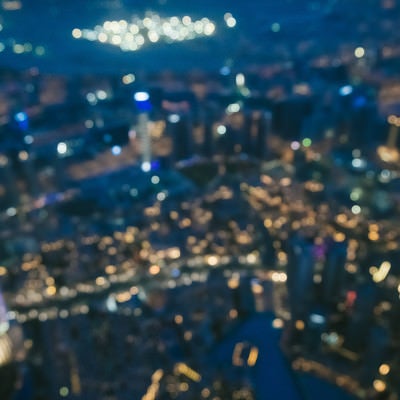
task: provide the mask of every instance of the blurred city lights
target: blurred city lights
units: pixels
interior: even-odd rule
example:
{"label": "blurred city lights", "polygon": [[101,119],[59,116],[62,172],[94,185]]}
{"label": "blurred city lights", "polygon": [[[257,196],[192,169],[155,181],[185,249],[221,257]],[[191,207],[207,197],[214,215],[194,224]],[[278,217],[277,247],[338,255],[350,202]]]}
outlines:
{"label": "blurred city lights", "polygon": [[170,114],[167,118],[170,123],[178,123],[180,120],[180,116],[177,114]]}
{"label": "blurred city lights", "polygon": [[350,85],[345,85],[339,89],[339,94],[342,96],[346,96],[350,95],[353,91],[353,87]]}
{"label": "blurred city lights", "polygon": [[143,172],[149,172],[151,169],[151,163],[149,162],[143,162],[141,165],[141,170],[142,168]]}
{"label": "blurred city lights", "polygon": [[222,125],[219,125],[217,128],[217,133],[220,135],[224,135],[227,131],[227,130],[226,126]]}
{"label": "blurred city lights", "polygon": [[364,57],[365,53],[365,49],[362,47],[357,47],[354,52],[354,54],[356,58],[360,58]]}
{"label": "blurred city lights", "polygon": [[135,80],[136,79],[134,74],[127,74],[122,77],[122,82],[126,85],[128,85],[134,82]]}
{"label": "blurred city lights", "polygon": [[235,18],[233,17],[231,13],[225,13],[224,18],[226,24],[228,28],[233,28],[235,27],[237,22]]}
{"label": "blurred city lights", "polygon": [[112,154],[116,156],[121,154],[122,150],[123,149],[119,146],[113,146],[111,150]]}
{"label": "blurred city lights", "polygon": [[[180,42],[213,35],[216,30],[216,25],[206,17],[192,22],[191,16],[163,18],[155,13],[147,13],[145,18],[141,19],[134,16],[130,22],[126,20],[115,21],[105,21],[102,25],[98,25],[93,29],[84,29],[74,28],[71,33],[74,39],[85,39],[91,41],[97,41],[101,43],[107,43],[118,47],[124,51],[137,51],[147,43],[155,43],[162,41],[167,43]],[[236,24],[236,20],[231,16],[226,18],[226,23],[229,28],[233,28]]]}
{"label": "blurred city lights", "polygon": [[143,102],[148,101],[150,97],[148,93],[146,92],[138,92],[134,94],[134,100],[138,102]]}
{"label": "blurred city lights", "polygon": [[64,142],[59,142],[57,146],[57,150],[58,154],[63,155],[67,153],[68,149],[68,147],[66,143]]}
{"label": "blurred city lights", "polygon": [[279,32],[281,28],[280,24],[276,22],[277,23],[273,23],[271,26],[271,28],[272,32],[276,32],[275,33]]}
{"label": "blurred city lights", "polygon": [[236,75],[236,85],[239,86],[244,86],[245,84],[245,78],[244,74],[240,73]]}

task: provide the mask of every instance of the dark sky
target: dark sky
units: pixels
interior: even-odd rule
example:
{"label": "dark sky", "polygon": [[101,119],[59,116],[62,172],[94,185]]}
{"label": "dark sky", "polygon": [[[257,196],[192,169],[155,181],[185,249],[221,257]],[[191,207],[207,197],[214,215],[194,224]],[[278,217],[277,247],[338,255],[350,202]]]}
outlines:
{"label": "dark sky", "polygon": [[[235,58],[239,63],[250,57],[252,47],[268,51],[268,41],[281,40],[285,46],[307,34],[312,38],[317,35],[324,25],[324,16],[328,10],[339,7],[344,0],[253,0],[249,1],[213,0],[206,0],[191,2],[187,0],[57,0],[22,0],[23,6],[20,11],[0,11],[0,17],[4,28],[0,33],[0,39],[6,46],[6,50],[0,53],[0,64],[18,68],[37,66],[46,71],[113,71],[124,72],[139,68],[155,70],[160,67],[160,59],[164,68],[179,69],[189,69],[200,66],[209,69],[214,69],[222,66],[228,58]],[[133,14],[143,17],[146,10],[156,11],[164,17],[189,15],[194,19],[205,17],[212,19],[217,25],[217,34],[214,38],[198,39],[186,43],[144,46],[138,53],[123,53],[119,48],[107,45],[72,39],[71,32],[73,28],[92,28],[97,24],[102,24],[105,20],[122,19],[130,20]],[[46,55],[41,57],[30,54],[15,55],[11,50],[13,42],[20,43],[30,42],[34,47],[42,45],[46,48]],[[237,28],[228,31],[222,18],[225,12],[231,12],[238,21]],[[275,21],[282,25],[282,33],[275,37],[271,36],[270,27]],[[356,5],[359,0],[348,0],[344,3]]]}

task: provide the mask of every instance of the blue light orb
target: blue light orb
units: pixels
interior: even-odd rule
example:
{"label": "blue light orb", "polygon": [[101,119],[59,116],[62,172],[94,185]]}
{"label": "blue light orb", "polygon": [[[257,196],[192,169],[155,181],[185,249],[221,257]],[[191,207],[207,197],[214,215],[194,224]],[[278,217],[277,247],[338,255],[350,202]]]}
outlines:
{"label": "blue light orb", "polygon": [[151,110],[152,106],[151,107],[150,97],[149,93],[143,91],[141,92],[136,92],[134,95],[134,99],[136,107],[137,108],[139,112],[148,112]]}
{"label": "blue light orb", "polygon": [[353,93],[353,87],[350,85],[345,85],[339,89],[339,94],[342,96],[347,96]]}
{"label": "blue light orb", "polygon": [[18,126],[22,131],[26,131],[28,129],[29,125],[29,120],[28,115],[24,112],[19,112],[14,115],[14,119],[16,122]]}
{"label": "blue light orb", "polygon": [[116,145],[117,146],[113,146],[111,150],[112,154],[115,156],[116,156],[120,155],[122,150],[121,147]]}

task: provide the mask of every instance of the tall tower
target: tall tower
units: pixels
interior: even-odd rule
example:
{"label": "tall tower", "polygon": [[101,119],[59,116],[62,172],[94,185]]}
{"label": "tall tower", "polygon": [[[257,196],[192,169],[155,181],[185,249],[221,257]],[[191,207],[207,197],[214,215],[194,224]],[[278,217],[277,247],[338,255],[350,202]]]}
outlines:
{"label": "tall tower", "polygon": [[136,92],[134,95],[134,99],[136,107],[138,112],[137,125],[137,130],[140,142],[141,152],[141,167],[144,172],[150,171],[151,167],[152,152],[151,151],[151,139],[150,134],[148,129],[149,117],[149,112],[151,109],[150,97],[149,93],[145,92]]}
{"label": "tall tower", "polygon": [[18,205],[19,201],[19,194],[17,189],[16,180],[11,163],[11,160],[4,154],[0,154],[0,180],[2,188],[7,199],[7,204],[13,206]]}
{"label": "tall tower", "polygon": [[334,304],[339,300],[345,279],[345,268],[348,244],[346,240],[342,242],[334,242],[330,243],[327,251],[325,264],[323,274],[323,297],[326,303],[330,304]]}
{"label": "tall tower", "polygon": [[187,159],[193,156],[192,126],[189,116],[185,115],[172,114],[168,117],[167,122],[167,131],[172,138],[173,142],[173,158],[175,162]]}
{"label": "tall tower", "polygon": [[23,348],[22,331],[19,326],[9,323],[7,310],[0,287],[0,383],[0,398],[6,400],[12,399],[15,393],[17,380],[22,376],[19,374],[17,364],[14,362],[23,360],[24,355],[21,349]]}
{"label": "tall tower", "polygon": [[272,116],[271,112],[267,111],[255,110],[250,111],[246,116],[245,131],[245,137],[243,147],[244,152],[251,156],[257,157],[259,159],[265,159],[267,152],[267,137],[270,130]]}
{"label": "tall tower", "polygon": [[39,183],[36,168],[35,169],[34,154],[23,150],[18,153],[18,159],[20,164],[21,164],[24,177],[27,186],[27,190],[32,197],[36,197],[40,192]]}
{"label": "tall tower", "polygon": [[288,255],[288,267],[287,271],[288,275],[288,287],[290,303],[293,320],[301,319],[305,319],[309,313],[312,301],[313,301],[313,279],[314,271],[313,244],[311,238],[302,236],[297,233],[289,240]]}
{"label": "tall tower", "polygon": [[10,399],[16,387],[17,374],[19,376],[17,370],[19,369],[18,364],[24,360],[26,356],[25,349],[23,343],[23,334],[21,326],[16,322],[8,319],[8,312],[2,293],[0,285],[0,383],[0,398],[5,400]]}
{"label": "tall tower", "polygon": [[1,367],[9,363],[12,359],[12,353],[13,353],[11,340],[8,335],[8,333],[10,326],[7,315],[7,311],[3,297],[0,290],[0,367]]}

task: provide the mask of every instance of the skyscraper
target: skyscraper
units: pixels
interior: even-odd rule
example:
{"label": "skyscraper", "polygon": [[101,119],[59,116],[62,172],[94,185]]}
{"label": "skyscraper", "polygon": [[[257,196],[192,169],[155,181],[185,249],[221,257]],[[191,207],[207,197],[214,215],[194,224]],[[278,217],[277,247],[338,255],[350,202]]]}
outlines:
{"label": "skyscraper", "polygon": [[302,236],[295,234],[293,238],[290,239],[288,253],[288,285],[291,308],[293,319],[303,319],[308,315],[313,298],[313,278],[314,270],[313,243],[311,238]]}
{"label": "skyscraper", "polygon": [[345,275],[345,267],[347,251],[348,246],[347,241],[342,242],[332,242],[328,247],[326,258],[326,262],[323,273],[323,296],[326,303],[334,303],[338,301],[340,294],[340,290],[343,286]]}
{"label": "skyscraper", "polygon": [[3,297],[1,291],[0,292],[0,333],[2,333],[2,330],[3,324],[7,323],[8,325],[7,311]]}
{"label": "skyscraper", "polygon": [[136,92],[134,96],[136,107],[138,112],[137,123],[137,128],[138,136],[140,141],[141,153],[141,165],[142,169],[146,172],[150,171],[151,167],[152,152],[151,149],[151,140],[148,128],[149,118],[148,114],[151,109],[150,96],[147,92]]}
{"label": "skyscraper", "polygon": [[0,290],[0,367],[5,365],[9,363],[12,359],[12,344],[10,339],[8,335],[9,327],[10,327],[7,315],[7,311],[3,297]]}
{"label": "skyscraper", "polygon": [[0,179],[2,183],[2,191],[4,195],[5,200],[5,204],[9,206],[14,206],[18,205],[19,199],[19,194],[16,185],[16,178],[11,165],[11,161],[5,154],[0,154]]}
{"label": "skyscraper", "polygon": [[19,375],[17,361],[22,361],[25,357],[25,353],[23,349],[23,336],[21,327],[17,324],[9,320],[8,316],[8,312],[0,286],[0,399],[5,400],[10,400],[16,389],[16,382]]}
{"label": "skyscraper", "polygon": [[173,114],[168,118],[167,127],[167,133],[172,137],[173,145],[173,159],[177,162],[183,160],[188,159],[193,156],[193,140],[192,135],[193,131],[192,126],[192,122],[190,116],[184,115]]}
{"label": "skyscraper", "polygon": [[244,152],[251,156],[261,159],[265,158],[267,154],[267,135],[270,130],[272,115],[269,111],[257,111],[253,111],[246,116],[245,131],[245,136],[244,140],[243,147]]}

